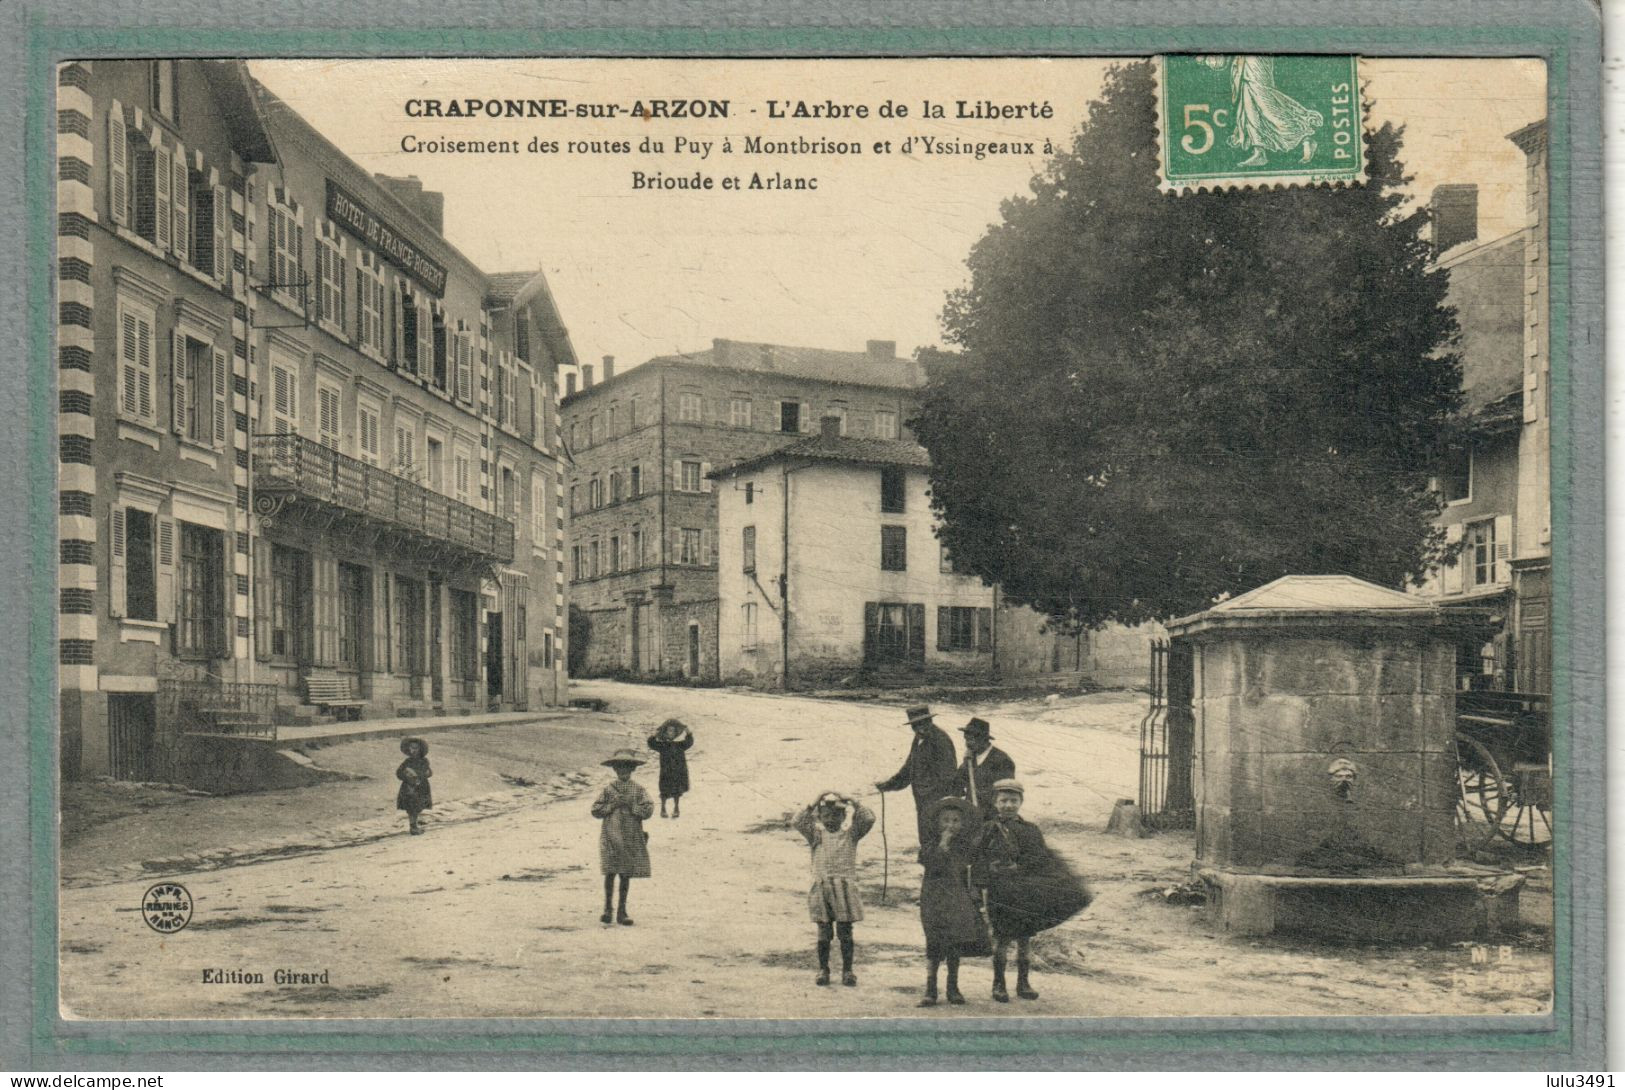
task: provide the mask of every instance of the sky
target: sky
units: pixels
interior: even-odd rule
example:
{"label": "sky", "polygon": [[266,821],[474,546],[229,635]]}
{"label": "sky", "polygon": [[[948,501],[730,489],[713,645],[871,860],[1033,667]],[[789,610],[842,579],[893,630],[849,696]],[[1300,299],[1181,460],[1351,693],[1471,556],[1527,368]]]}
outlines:
{"label": "sky", "polygon": [[[1044,164],[1043,141],[1066,147],[1100,88],[1111,59],[709,60],[580,59],[251,60],[250,72],[360,165],[373,172],[415,176],[445,195],[445,235],[487,272],[543,269],[582,363],[613,355],[622,371],[657,355],[708,348],[714,337],[858,351],[868,339],[895,340],[900,354],[943,342],[939,318],[947,292],[965,283],[968,250]],[[1481,239],[1507,234],[1524,224],[1524,157],[1505,135],[1546,115],[1545,66],[1529,59],[1362,59],[1373,126],[1389,120],[1406,126],[1403,157],[1418,200],[1440,183],[1477,183]],[[467,99],[564,99],[570,104],[630,104],[655,99],[726,99],[728,118],[413,118],[409,101]],[[862,143],[862,155],[741,155],[747,134],[771,140],[823,139]],[[1032,142],[1033,154],[924,154],[919,136],[952,141]],[[818,177],[817,191],[723,191],[722,178],[774,174]],[[447,140],[514,140],[517,154],[403,152],[402,143]],[[847,105],[868,105],[868,118],[772,118],[768,102]],[[957,121],[954,102],[1049,106],[1052,116]],[[634,189],[634,173],[711,177],[710,191]],[[570,143],[626,140],[629,152],[575,152]],[[920,116],[923,101],[943,104],[949,117],[933,121]],[[645,135],[666,141],[664,155],[638,153]],[[674,146],[677,138],[714,144],[706,156]],[[907,118],[877,116],[887,101],[908,107]],[[528,150],[532,139],[557,142],[557,151]],[[892,141],[890,154],[872,153],[880,140]]]}

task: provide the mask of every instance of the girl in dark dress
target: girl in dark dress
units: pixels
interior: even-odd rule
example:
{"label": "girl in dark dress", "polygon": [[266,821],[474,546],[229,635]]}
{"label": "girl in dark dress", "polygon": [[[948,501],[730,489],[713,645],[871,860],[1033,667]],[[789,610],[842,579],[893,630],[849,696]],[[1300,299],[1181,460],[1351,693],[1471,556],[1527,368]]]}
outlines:
{"label": "girl in dark dress", "polygon": [[658,754],[660,768],[659,775],[660,817],[666,818],[666,803],[669,798],[672,802],[671,819],[680,818],[680,797],[689,790],[689,781],[686,752],[695,742],[690,729],[678,719],[673,718],[665,721],[647,741],[647,746]]}
{"label": "girl in dark dress", "polygon": [[421,834],[423,830],[419,822],[420,813],[432,806],[432,796],[429,782],[432,772],[426,758],[427,744],[419,738],[405,738],[399,745],[406,758],[397,769],[397,777],[401,782],[397,793],[396,806],[407,813],[409,821],[409,832],[413,835]]}
{"label": "girl in dark dress", "polygon": [[942,961],[947,963],[946,999],[950,1004],[959,1005],[965,1002],[957,983],[961,956],[985,956],[990,952],[987,934],[967,883],[972,847],[975,842],[975,811],[966,799],[951,796],[938,802],[928,820],[935,836],[919,849],[924,872],[920,894],[920,917],[925,934],[928,965],[926,990],[918,1006],[929,1007],[938,1003],[938,971]]}
{"label": "girl in dark dress", "polygon": [[984,825],[978,837],[972,867],[972,883],[986,891],[987,917],[993,933],[993,1000],[1009,1002],[1005,979],[1006,953],[1012,940],[1017,945],[1017,996],[1032,1001],[1039,997],[1030,982],[1030,941],[1036,933],[1054,927],[1082,911],[1093,899],[1088,887],[1047,846],[1039,829],[1019,816],[1024,794],[1020,782],[1010,779],[994,783],[995,819]]}

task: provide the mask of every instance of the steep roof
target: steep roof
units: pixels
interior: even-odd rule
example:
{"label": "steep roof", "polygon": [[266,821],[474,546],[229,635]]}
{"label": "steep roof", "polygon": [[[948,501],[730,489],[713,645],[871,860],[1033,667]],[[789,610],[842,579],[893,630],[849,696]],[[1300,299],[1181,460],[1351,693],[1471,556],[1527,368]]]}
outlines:
{"label": "steep roof", "polygon": [[895,345],[878,341],[876,347],[886,351],[845,351],[732,340],[716,338],[709,350],[658,357],[650,362],[658,362],[774,373],[838,383],[913,389],[923,384],[923,371],[915,361],[895,356]]}
{"label": "steep roof", "polygon": [[710,477],[721,478],[755,469],[780,460],[817,462],[887,467],[926,468],[930,465],[928,452],[922,446],[906,440],[816,435],[795,441],[754,458],[714,471]]}
{"label": "steep roof", "polygon": [[485,298],[488,305],[500,307],[511,303],[538,274],[535,270],[487,274],[488,284]]}

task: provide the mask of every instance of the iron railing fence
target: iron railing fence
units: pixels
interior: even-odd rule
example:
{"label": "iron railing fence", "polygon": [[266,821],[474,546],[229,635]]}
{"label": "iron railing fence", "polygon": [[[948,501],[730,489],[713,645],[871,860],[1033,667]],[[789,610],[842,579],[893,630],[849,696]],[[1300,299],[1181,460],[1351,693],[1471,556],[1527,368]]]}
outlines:
{"label": "iron railing fence", "polygon": [[231,682],[216,680],[160,679],[158,685],[158,709],[160,732],[172,735],[218,734],[277,739],[277,729],[274,721],[277,687],[274,683]]}

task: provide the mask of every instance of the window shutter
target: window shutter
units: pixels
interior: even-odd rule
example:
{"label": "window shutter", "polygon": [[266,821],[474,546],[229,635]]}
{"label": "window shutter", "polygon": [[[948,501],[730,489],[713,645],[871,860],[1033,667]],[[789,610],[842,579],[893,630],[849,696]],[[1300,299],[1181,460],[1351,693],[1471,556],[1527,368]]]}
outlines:
{"label": "window shutter", "polygon": [[308,310],[309,300],[307,278],[303,262],[304,251],[302,217],[299,217],[293,228],[291,255],[289,265],[289,280],[294,286],[289,289],[298,298],[301,310]]}
{"label": "window shutter", "polygon": [[116,99],[110,103],[107,117],[108,135],[109,188],[108,193],[110,220],[116,226],[129,226],[129,152],[122,104]]}
{"label": "window shutter", "polygon": [[314,611],[315,661],[319,666],[338,666],[337,641],[337,561],[319,555],[313,558],[315,592],[312,598]]}
{"label": "window shutter", "polygon": [[938,606],[936,612],[937,635],[936,642],[936,650],[945,651],[950,649],[949,641],[950,627],[950,611],[948,606]]}
{"label": "window shutter", "polygon": [[[330,262],[336,262],[335,286],[337,310],[335,321],[341,329],[349,330],[346,286],[348,282],[348,262],[346,257],[337,255],[336,250],[334,255],[330,255]],[[358,310],[361,303],[358,298]]]}
{"label": "window shutter", "polygon": [[230,275],[230,262],[227,254],[228,248],[229,202],[225,186],[216,185],[212,189],[212,274],[223,285],[228,282]]}
{"label": "window shutter", "polygon": [[709,476],[712,470],[712,465],[708,462],[702,462],[700,470],[700,490],[704,493],[711,493],[713,483]]}
{"label": "window shutter", "polygon": [[119,506],[110,508],[109,559],[109,616],[121,619],[126,613],[126,542],[125,509]]}
{"label": "window shutter", "polygon": [[214,656],[222,658],[234,658],[235,622],[235,600],[236,594],[235,579],[227,560],[231,549],[227,543],[230,532],[220,532],[212,535],[212,546],[209,561],[217,571],[221,598],[219,604],[219,622],[215,627],[213,646]]}
{"label": "window shutter", "polygon": [[120,411],[127,416],[139,416],[137,396],[139,385],[138,367],[137,322],[135,315],[124,310],[121,315],[120,361]]}
{"label": "window shutter", "polygon": [[683,563],[682,554],[682,534],[680,528],[675,528],[670,531],[669,538],[669,564],[679,564]]}
{"label": "window shutter", "polygon": [[368,668],[375,671],[387,672],[391,669],[390,580],[387,573],[381,567],[372,570],[373,590],[371,597],[373,612],[372,628],[374,643],[373,658]]}
{"label": "window shutter", "polygon": [[272,589],[271,560],[272,544],[265,537],[259,537],[253,542],[252,553],[254,581],[253,592],[255,658],[261,661],[269,660],[271,647],[271,605]]}
{"label": "window shutter", "polygon": [[389,359],[392,365],[400,368],[404,351],[404,309],[401,305],[401,284],[397,281],[389,293],[388,291],[392,334],[389,349]]}
{"label": "window shutter", "polygon": [[977,608],[976,615],[976,647],[978,651],[992,651],[992,612],[991,608]]}
{"label": "window shutter", "polygon": [[172,158],[168,150],[160,146],[154,146],[153,174],[155,230],[154,242],[160,251],[171,250],[171,224],[173,207],[171,193],[171,185],[173,169]]}
{"label": "window shutter", "polygon": [[1494,536],[1493,552],[1494,558],[1495,584],[1501,586],[1511,585],[1510,559],[1512,551],[1512,516],[1497,516],[1494,520],[1493,532]]}
{"label": "window shutter", "polygon": [[913,662],[923,664],[925,657],[925,606],[920,603],[907,604],[909,635],[909,655]]}
{"label": "window shutter", "polygon": [[[1461,593],[1464,588],[1467,566],[1470,560],[1463,549],[1457,553],[1453,565],[1443,570],[1444,593],[1448,594]],[[1459,522],[1446,527],[1446,543],[1450,546],[1455,546],[1461,543],[1463,535],[1463,526]]]}
{"label": "window shutter", "polygon": [[418,357],[416,364],[417,375],[425,379],[432,378],[433,358],[433,341],[431,316],[425,300],[417,299]]}
{"label": "window shutter", "polygon": [[172,387],[172,420],[173,430],[184,438],[187,434],[186,413],[188,387],[186,337],[178,331],[171,333]]}
{"label": "window shutter", "polygon": [[798,423],[799,431],[803,433],[811,433],[813,430],[813,422],[811,418],[811,404],[806,402],[801,402],[799,406],[798,415]]}
{"label": "window shutter", "polygon": [[161,623],[175,623],[175,524],[173,519],[161,518],[156,521],[157,536],[156,547],[156,596],[157,618]]}
{"label": "window shutter", "polygon": [[213,361],[212,371],[213,387],[213,440],[216,448],[223,450],[229,448],[228,423],[228,384],[227,380],[228,358],[224,352],[217,349],[212,351]]}
{"label": "window shutter", "polygon": [[155,365],[152,355],[153,328],[150,321],[142,318],[136,322],[137,332],[136,342],[137,358],[137,411],[142,419],[156,422],[153,388]]}
{"label": "window shutter", "polygon": [[172,193],[173,215],[172,250],[183,263],[189,262],[190,230],[190,196],[189,175],[184,147],[178,146],[173,161],[173,176]]}
{"label": "window shutter", "polygon": [[875,651],[874,647],[878,625],[878,603],[868,601],[864,607],[863,648],[863,658],[865,663],[873,662]]}
{"label": "window shutter", "polygon": [[473,402],[472,387],[472,338],[465,332],[460,332],[457,337],[456,346],[456,374],[457,396],[462,402],[470,404]]}
{"label": "window shutter", "polygon": [[713,548],[713,531],[709,529],[701,529],[700,564],[711,565],[715,563]]}
{"label": "window shutter", "polygon": [[672,474],[670,490],[675,491],[681,490],[682,486],[682,468],[681,459],[672,461]]}

